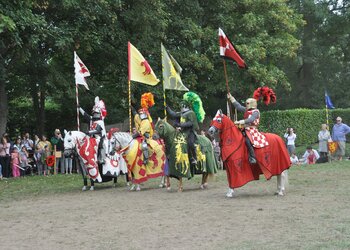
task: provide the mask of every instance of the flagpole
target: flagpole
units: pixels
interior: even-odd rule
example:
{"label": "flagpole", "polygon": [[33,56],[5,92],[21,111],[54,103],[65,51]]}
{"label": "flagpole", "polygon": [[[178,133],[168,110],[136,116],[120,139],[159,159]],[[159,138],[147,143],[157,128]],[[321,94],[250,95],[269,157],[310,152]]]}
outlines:
{"label": "flagpole", "polygon": [[[226,86],[227,94],[231,92],[230,91],[228,83],[228,79],[226,67],[226,62],[223,58],[224,71],[226,83]],[[228,105],[229,109],[228,115],[230,119],[231,117],[232,111],[232,107],[229,102],[229,100],[227,100]]]}
{"label": "flagpole", "polygon": [[163,62],[164,58],[163,58],[164,56],[162,52],[162,42],[161,45],[161,52],[162,66],[163,86],[163,91],[164,107],[164,119],[166,120],[167,115],[166,106],[167,106],[166,101],[165,85],[164,71],[164,67]]}
{"label": "flagpole", "polygon": [[327,101],[326,96],[327,98],[326,93],[325,91],[325,99],[326,113],[326,122],[327,130],[329,130],[329,117],[328,108]]}
{"label": "flagpole", "polygon": [[131,82],[129,79],[128,84],[128,91],[129,107],[129,129],[131,135],[132,133],[132,119],[131,104]]}
{"label": "flagpole", "polygon": [[77,130],[80,131],[80,127],[79,114],[79,105],[78,90],[78,84],[74,84],[76,85],[76,96],[77,112]]}
{"label": "flagpole", "polygon": [[131,58],[130,60],[131,45],[129,41],[128,42],[128,97],[129,115],[129,130],[131,135],[132,133],[132,120],[131,103],[131,80],[130,82],[131,75],[130,68]]}

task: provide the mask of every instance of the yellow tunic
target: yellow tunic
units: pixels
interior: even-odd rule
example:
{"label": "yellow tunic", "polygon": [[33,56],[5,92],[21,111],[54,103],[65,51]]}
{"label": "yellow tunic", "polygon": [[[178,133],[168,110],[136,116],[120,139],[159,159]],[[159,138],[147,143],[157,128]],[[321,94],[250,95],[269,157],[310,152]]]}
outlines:
{"label": "yellow tunic", "polygon": [[154,131],[153,133],[152,120],[148,115],[148,119],[141,120],[139,116],[139,114],[136,114],[134,118],[135,125],[136,129],[142,136],[146,133],[148,132],[150,136],[150,138],[152,138]]}

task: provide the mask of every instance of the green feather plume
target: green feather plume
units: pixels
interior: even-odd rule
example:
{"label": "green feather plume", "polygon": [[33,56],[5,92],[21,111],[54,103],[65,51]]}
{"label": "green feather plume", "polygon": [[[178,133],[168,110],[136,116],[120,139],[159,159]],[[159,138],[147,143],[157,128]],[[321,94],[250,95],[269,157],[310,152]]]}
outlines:
{"label": "green feather plume", "polygon": [[200,123],[202,123],[205,117],[205,112],[203,108],[201,99],[200,98],[196,93],[192,92],[186,92],[183,96],[183,100],[184,100],[190,104],[192,108],[196,115],[197,119]]}

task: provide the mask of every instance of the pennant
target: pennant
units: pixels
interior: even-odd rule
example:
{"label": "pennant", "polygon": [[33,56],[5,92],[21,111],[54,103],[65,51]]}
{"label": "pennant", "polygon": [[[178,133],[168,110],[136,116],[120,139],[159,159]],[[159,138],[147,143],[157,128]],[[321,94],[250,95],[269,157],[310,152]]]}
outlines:
{"label": "pennant", "polygon": [[167,51],[163,45],[161,43],[162,63],[163,75],[163,79],[164,89],[168,89],[184,91],[189,91],[189,90],[183,83],[180,76],[182,69],[181,67],[168,51]]}
{"label": "pennant", "polygon": [[219,28],[219,36],[220,52],[220,56],[224,58],[232,60],[236,62],[239,68],[247,68],[247,66],[246,64],[240,55],[237,50],[234,46],[229,40],[221,28]]}
{"label": "pennant", "polygon": [[86,89],[90,90],[85,79],[85,77],[89,77],[90,76],[90,72],[82,61],[78,56],[76,52],[74,50],[74,59],[75,77],[75,83],[77,84],[84,85]]}
{"label": "pennant", "polygon": [[159,80],[156,76],[152,69],[147,61],[137,49],[129,42],[128,43],[128,73],[129,81],[134,81],[154,86],[154,85],[158,84]]}
{"label": "pennant", "polygon": [[325,91],[325,99],[326,107],[329,109],[333,109],[335,108],[329,96],[328,95],[327,91]]}

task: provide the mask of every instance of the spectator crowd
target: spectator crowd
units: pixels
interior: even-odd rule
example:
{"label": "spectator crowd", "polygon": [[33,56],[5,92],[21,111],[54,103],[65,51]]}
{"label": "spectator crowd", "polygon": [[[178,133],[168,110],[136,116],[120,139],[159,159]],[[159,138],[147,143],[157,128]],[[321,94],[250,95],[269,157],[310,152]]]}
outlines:
{"label": "spectator crowd", "polygon": [[53,173],[54,170],[52,164],[48,159],[51,155],[56,158],[56,171],[62,174],[72,174],[73,168],[73,160],[71,157],[65,158],[63,153],[64,149],[64,145],[63,138],[59,129],[54,130],[54,135],[49,141],[46,135],[42,135],[41,138],[36,134],[32,139],[28,132],[11,140],[10,136],[6,133],[2,134],[0,145],[0,178],[23,177],[28,174],[34,174],[47,176]]}

